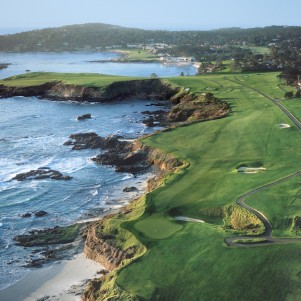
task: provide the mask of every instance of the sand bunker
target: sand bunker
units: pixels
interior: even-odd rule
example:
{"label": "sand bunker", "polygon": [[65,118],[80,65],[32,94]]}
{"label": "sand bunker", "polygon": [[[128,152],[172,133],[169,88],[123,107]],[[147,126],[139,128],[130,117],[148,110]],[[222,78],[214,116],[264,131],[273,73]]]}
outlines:
{"label": "sand bunker", "polygon": [[254,174],[259,172],[264,171],[267,169],[263,167],[253,167],[241,166],[237,168],[237,172],[247,174]]}
{"label": "sand bunker", "polygon": [[182,216],[178,216],[173,218],[176,220],[190,222],[200,223],[204,223],[204,221],[203,220],[191,218]]}
{"label": "sand bunker", "polygon": [[289,124],[281,123],[277,125],[279,126],[277,127],[282,128],[290,128],[290,125]]}

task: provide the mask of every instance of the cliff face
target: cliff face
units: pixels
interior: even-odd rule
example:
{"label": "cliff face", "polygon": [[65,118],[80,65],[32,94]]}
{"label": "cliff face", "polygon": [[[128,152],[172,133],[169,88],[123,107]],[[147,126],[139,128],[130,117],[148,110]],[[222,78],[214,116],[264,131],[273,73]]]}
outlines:
{"label": "cliff face", "polygon": [[25,87],[15,87],[0,85],[0,98],[7,98],[17,96],[26,96],[24,97],[38,96],[42,97],[47,94],[48,91],[58,84],[57,82],[50,82],[41,85]]}
{"label": "cliff face", "polygon": [[102,235],[97,235],[96,230],[98,225],[97,223],[89,227],[87,234],[87,238],[85,244],[84,252],[86,257],[100,263],[108,269],[111,270],[115,269],[120,266],[125,259],[130,259],[132,256],[132,254],[110,244],[107,239],[100,236]]}
{"label": "cliff face", "polygon": [[58,100],[73,100],[80,101],[103,102],[129,97],[155,98],[158,99],[168,99],[178,92],[178,90],[165,83],[159,79],[148,79],[144,80],[135,80],[119,82],[115,82],[103,88],[88,87],[77,85],[66,84],[59,82],[46,83],[42,85],[25,87],[12,87],[0,85],[0,97],[4,98],[16,96],[34,96]]}

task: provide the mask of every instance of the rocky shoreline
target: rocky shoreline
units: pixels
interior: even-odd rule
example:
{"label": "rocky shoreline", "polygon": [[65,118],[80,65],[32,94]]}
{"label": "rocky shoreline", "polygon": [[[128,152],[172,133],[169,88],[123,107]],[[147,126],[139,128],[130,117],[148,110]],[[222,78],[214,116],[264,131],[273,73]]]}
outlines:
{"label": "rocky shoreline", "polygon": [[7,98],[17,96],[21,96],[30,97],[34,96],[47,99],[60,101],[65,100],[70,100],[84,102],[108,102],[131,97],[138,97],[144,99],[169,99],[174,95],[179,92],[179,89],[172,86],[159,79],[146,79],[142,80],[134,80],[114,82],[103,88],[90,87],[77,85],[67,84],[57,81],[45,83],[40,85],[24,87],[19,87],[0,85],[0,98]]}
{"label": "rocky shoreline", "polygon": [[[33,87],[19,88],[0,86],[0,97],[25,96],[36,96],[51,99],[86,101],[99,102],[134,96],[138,96],[144,98],[169,99],[173,106],[170,111],[159,110],[155,112],[144,112],[148,119],[145,123],[150,127],[156,124],[172,127],[202,120],[207,120],[225,117],[230,112],[230,108],[226,102],[217,99],[210,93],[196,96],[186,91],[167,85],[160,80],[144,80],[125,82],[113,83],[104,90],[93,88],[70,85],[55,82]],[[185,163],[156,149],[151,149],[138,140],[128,141],[119,136],[100,137],[95,133],[78,133],[71,135],[64,145],[72,147],[73,152],[89,148],[101,150],[100,154],[91,160],[98,164],[114,166],[116,171],[137,174],[147,171],[151,166],[155,166],[156,176],[148,181],[148,192],[159,187],[164,174],[168,172],[172,173],[176,170],[184,167]],[[100,221],[90,224],[81,236],[85,239],[84,248],[85,256],[98,262],[110,270],[116,269],[143,252],[141,247],[133,246],[125,249],[118,243],[117,234],[106,232],[104,223],[115,215],[103,217]],[[61,254],[67,254],[63,251],[74,246],[75,239],[71,234],[73,241],[68,239],[69,234],[68,227],[64,228],[58,227],[39,231],[34,230],[27,235],[15,237],[15,241],[19,244],[28,247],[45,247],[38,253],[43,256],[42,260],[33,256],[33,260],[29,264],[34,267],[38,267],[49,260],[61,259]],[[44,168],[17,176],[22,180],[33,177],[41,178],[52,177],[66,180],[70,179],[54,171]],[[125,215],[133,210],[126,207],[120,211]],[[94,300],[88,298],[89,292],[84,298],[88,300]],[[133,191],[135,187],[129,187],[129,191]]]}

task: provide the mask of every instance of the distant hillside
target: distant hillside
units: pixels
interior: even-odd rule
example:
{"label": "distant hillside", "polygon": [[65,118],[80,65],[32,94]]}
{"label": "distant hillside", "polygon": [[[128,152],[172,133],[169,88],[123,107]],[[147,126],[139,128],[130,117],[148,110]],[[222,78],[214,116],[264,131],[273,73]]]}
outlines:
{"label": "distant hillside", "polygon": [[209,31],[174,31],[152,30],[146,30],[131,28],[126,28],[118,26],[98,23],[93,24],[73,25],[54,28],[50,28],[8,35],[0,35],[0,51],[8,52],[43,51],[64,51],[90,49],[102,49],[109,46],[121,46],[125,47],[127,44],[144,43],[164,43],[176,45],[195,45],[193,46],[208,44],[212,45],[239,44],[245,43],[250,45],[263,46],[283,40],[300,39],[301,35],[301,27],[296,27],[274,26],[262,28],[245,29],[235,28],[222,29]]}

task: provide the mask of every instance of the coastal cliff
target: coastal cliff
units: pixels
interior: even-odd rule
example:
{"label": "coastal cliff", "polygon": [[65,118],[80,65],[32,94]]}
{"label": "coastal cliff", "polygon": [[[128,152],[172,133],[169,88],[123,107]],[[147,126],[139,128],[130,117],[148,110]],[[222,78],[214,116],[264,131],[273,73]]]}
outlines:
{"label": "coastal cliff", "polygon": [[[119,268],[133,262],[143,255],[147,250],[145,246],[136,238],[135,233],[127,232],[127,225],[136,219],[148,214],[152,207],[150,193],[157,188],[164,185],[164,181],[172,174],[179,173],[190,164],[158,149],[149,148],[139,141],[132,142],[131,152],[142,151],[146,153],[148,162],[156,167],[156,176],[152,178],[148,181],[148,193],[138,199],[134,200],[122,209],[119,213],[110,215],[105,217],[101,220],[94,223],[88,228],[84,251],[86,257],[100,263],[110,270],[110,274],[104,275],[98,279],[94,279],[89,285],[83,297],[84,301],[106,300],[113,296],[112,300],[116,300],[114,296],[118,295],[119,300],[139,300],[136,296],[132,296],[127,292],[122,290],[114,283],[116,274]],[[103,289],[107,286],[111,286],[112,290]]]}
{"label": "coastal cliff", "polygon": [[159,79],[143,79],[141,80],[117,81],[101,88],[89,86],[70,84],[55,81],[53,82],[48,82],[40,85],[24,86],[12,86],[0,85],[0,97],[5,98],[17,96],[23,96],[27,97],[32,96],[56,100],[68,100],[94,102],[103,102],[112,101],[116,99],[121,99],[129,97],[140,97],[146,99],[168,99],[179,92],[179,88],[176,88]]}
{"label": "coastal cliff", "polygon": [[102,225],[104,221],[103,220],[90,226],[87,233],[87,238],[85,244],[84,252],[86,257],[100,263],[108,269],[111,270],[115,269],[121,265],[125,261],[123,260],[129,259],[133,257],[133,249],[123,250],[119,247],[110,244],[110,240],[114,237],[111,235],[105,235],[101,233]]}

